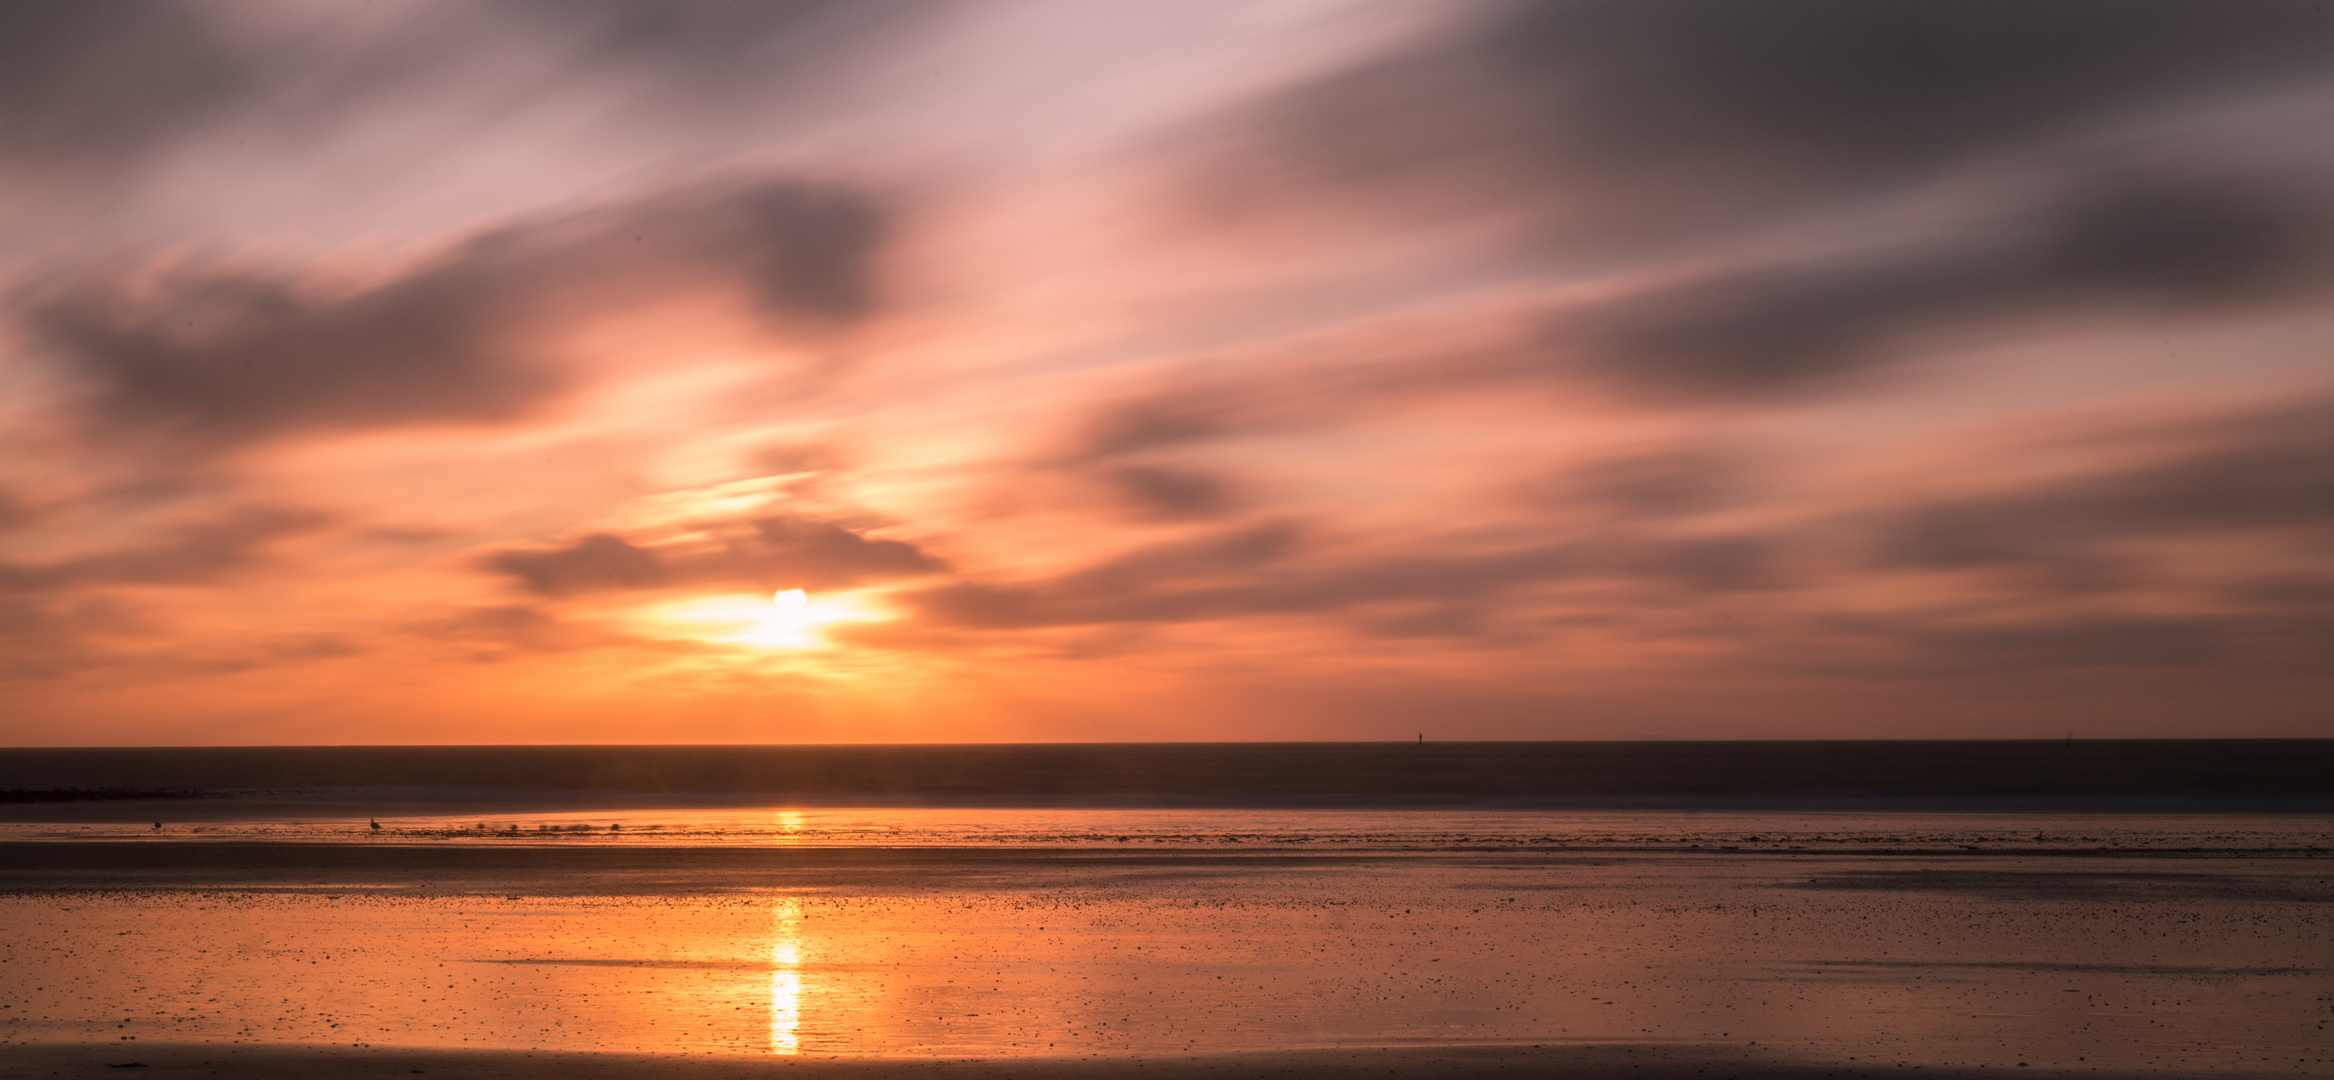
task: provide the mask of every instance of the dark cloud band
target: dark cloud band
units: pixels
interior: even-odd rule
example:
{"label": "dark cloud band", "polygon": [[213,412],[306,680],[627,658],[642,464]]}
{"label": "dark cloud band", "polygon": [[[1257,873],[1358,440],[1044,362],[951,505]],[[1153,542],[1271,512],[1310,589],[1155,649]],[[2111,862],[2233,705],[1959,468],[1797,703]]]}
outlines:
{"label": "dark cloud band", "polygon": [[546,357],[544,341],[578,318],[617,315],[711,285],[740,291],[777,333],[821,332],[869,317],[877,302],[873,280],[885,213],[853,190],[779,181],[711,192],[687,191],[582,217],[508,227],[467,242],[432,264],[356,293],[334,293],[299,274],[202,267],[96,269],[25,299],[24,319],[89,397],[99,426],[159,432],[190,446],[231,446],[294,431],[433,423],[483,423],[515,418],[564,387],[568,379]]}
{"label": "dark cloud band", "polygon": [[510,550],[487,557],[485,567],[513,578],[538,595],[560,597],[585,593],[656,590],[689,586],[759,591],[790,588],[825,589],[921,576],[944,570],[944,565],[909,543],[865,536],[833,523],[775,515],[744,523],[744,529],[725,529],[719,546],[668,551],[638,546],[611,534],[592,534],[562,547]]}

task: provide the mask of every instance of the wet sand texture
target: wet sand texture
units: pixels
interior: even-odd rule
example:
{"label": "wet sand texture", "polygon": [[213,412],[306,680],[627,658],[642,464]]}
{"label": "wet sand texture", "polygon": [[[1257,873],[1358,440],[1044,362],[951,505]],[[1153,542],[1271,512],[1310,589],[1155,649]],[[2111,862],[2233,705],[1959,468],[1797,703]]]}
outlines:
{"label": "wet sand texture", "polygon": [[[144,1080],[211,1080],[222,1077],[268,1080],[431,1078],[442,1080],[744,1080],[763,1077],[808,1080],[1073,1080],[1089,1076],[1150,1080],[1382,1080],[1391,1076],[1435,1080],[1554,1078],[1570,1080],[1847,1080],[1854,1077],[1915,1075],[1932,1080],[1968,1080],[2006,1075],[2000,1070],[1925,1068],[1916,1073],[1892,1063],[1859,1068],[1853,1063],[1793,1062],[1721,1047],[1644,1045],[1386,1048],[1107,1058],[1083,1057],[998,1060],[690,1057],[539,1052],[482,1052],[282,1046],[147,1044],[133,1051],[90,1045],[11,1047],[0,1069],[0,1080],[28,1080],[135,1077]],[[2117,1073],[2029,1068],[2014,1070],[2016,1080],[2101,1080]],[[2293,1073],[2264,1070],[2262,1075],[2289,1076]]]}
{"label": "wet sand texture", "polygon": [[[875,846],[701,846],[684,843],[630,846],[518,835],[512,842],[258,842],[227,840],[0,841],[0,893],[73,891],[302,890],[318,886],[403,893],[523,892],[529,895],[690,895],[848,885],[864,888],[917,887],[956,880],[1076,880],[1079,875],[1142,873],[1165,879],[1245,873],[1335,874],[1478,865],[1555,875],[1637,858],[1641,865],[1717,865],[1738,860],[1790,860],[1774,869],[1803,889],[1848,892],[1972,893],[2006,902],[2115,899],[2334,903],[2334,849],[2297,844],[2324,838],[2324,830],[2300,830],[2295,846],[2124,848],[2019,844],[1946,851],[1878,846],[1833,849],[1781,843],[1691,851],[1662,837],[1635,838],[1635,843],[1450,843],[1407,849],[1192,842],[1177,845]],[[2257,869],[2262,873],[2193,872],[2205,859]]]}
{"label": "wet sand texture", "polygon": [[[81,882],[0,890],[0,1058],[28,1046],[114,1042],[113,1054],[168,1043],[439,1047],[489,1051],[1041,1059],[1079,1053],[1121,1071],[1154,1061],[1311,1047],[1659,1044],[1739,1061],[1968,1070],[2146,1075],[2334,1075],[2334,863],[2305,855],[1984,856],[1941,867],[1933,856],[1700,853],[1583,854],[1453,850],[1350,854],[958,849],[734,851],[587,848],[462,852],[420,845],[247,845],[242,881],[170,885],[169,861],[203,843],[56,844],[123,856]],[[496,872],[493,855],[557,855],[558,873]],[[382,864],[369,858],[410,853],[453,861]]]}
{"label": "wet sand texture", "polygon": [[[1591,744],[714,748],[463,748],[0,751],[0,787],[18,789],[0,820],[0,1080],[18,1076],[346,1076],[1363,1077],[2334,1076],[2334,742],[2032,743],[1955,744]],[[193,792],[201,797],[81,800],[90,789]]]}

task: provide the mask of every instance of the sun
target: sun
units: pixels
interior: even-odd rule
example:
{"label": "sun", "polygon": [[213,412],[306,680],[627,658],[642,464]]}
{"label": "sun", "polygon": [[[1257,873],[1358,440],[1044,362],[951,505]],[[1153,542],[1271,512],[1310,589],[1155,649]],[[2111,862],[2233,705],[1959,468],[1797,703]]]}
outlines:
{"label": "sun", "polygon": [[691,601],[658,611],[659,620],[684,626],[688,635],[702,640],[767,649],[807,649],[827,646],[820,630],[834,623],[868,620],[872,615],[846,597],[812,599],[804,588],[778,590],[768,599],[733,596]]}
{"label": "sun", "polygon": [[811,609],[807,592],[801,589],[780,590],[773,595],[770,608],[762,612],[754,624],[729,639],[737,642],[784,648],[804,648],[819,643],[816,634],[816,614]]}

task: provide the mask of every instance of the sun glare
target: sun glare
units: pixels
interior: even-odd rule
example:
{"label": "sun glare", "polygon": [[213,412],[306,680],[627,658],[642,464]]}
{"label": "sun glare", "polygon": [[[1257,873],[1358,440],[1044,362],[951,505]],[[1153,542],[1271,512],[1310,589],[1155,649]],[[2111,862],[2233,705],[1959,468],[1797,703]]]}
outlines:
{"label": "sun glare", "polygon": [[799,931],[801,915],[798,903],[790,897],[779,902],[773,910],[773,940],[771,946],[768,1049],[772,1055],[793,1055],[801,1052],[802,982]]}
{"label": "sun glare", "polygon": [[702,640],[769,649],[807,649],[826,645],[820,630],[834,623],[869,620],[875,616],[846,597],[812,599],[803,589],[780,590],[768,599],[731,596],[694,601],[658,611],[658,619],[685,627],[688,635]]}

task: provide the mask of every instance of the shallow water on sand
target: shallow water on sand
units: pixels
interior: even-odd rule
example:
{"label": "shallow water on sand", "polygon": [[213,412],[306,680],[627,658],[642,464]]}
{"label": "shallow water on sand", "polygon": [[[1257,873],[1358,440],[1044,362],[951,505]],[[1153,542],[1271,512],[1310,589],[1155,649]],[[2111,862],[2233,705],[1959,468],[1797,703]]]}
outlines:
{"label": "shallow water on sand", "polygon": [[102,805],[0,807],[0,840],[242,841],[320,843],[700,847],[863,847],[892,848],[1255,845],[1276,849],[1413,850],[1482,847],[1772,851],[2171,850],[2334,853],[2334,819],[2314,815],[1661,810],[1585,811],[1478,809],[1215,809],[717,808],[691,807],[555,809],[493,804],[452,808],[395,804],[376,812],[348,802],[320,803],[289,812],[278,800],[226,799],[125,808]]}
{"label": "shallow water on sand", "polygon": [[[790,829],[809,844],[889,847],[877,868],[822,863],[784,887],[711,877],[648,894],[570,881],[553,897],[523,886],[449,894],[418,869],[413,880],[0,894],[0,1041],[156,1040],[629,1050],[768,1055],[1056,1055],[1422,1043],[1667,1042],[1733,1045],[1830,1061],[2328,1074],[2334,1054],[2334,859],[2307,854],[2326,837],[2324,819],[1986,819],[1981,815],[1624,815],[1183,812],[757,811],[661,822],[725,845]],[[495,842],[427,822],[389,821],[331,842],[441,845]],[[639,851],[650,820],[611,834],[603,814],[594,833],[545,833],[541,841]],[[1065,855],[1032,862],[1009,855],[1032,843]],[[945,862],[919,862],[921,849],[957,848]]]}

